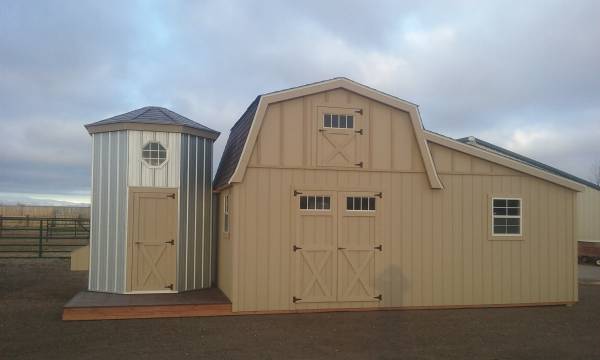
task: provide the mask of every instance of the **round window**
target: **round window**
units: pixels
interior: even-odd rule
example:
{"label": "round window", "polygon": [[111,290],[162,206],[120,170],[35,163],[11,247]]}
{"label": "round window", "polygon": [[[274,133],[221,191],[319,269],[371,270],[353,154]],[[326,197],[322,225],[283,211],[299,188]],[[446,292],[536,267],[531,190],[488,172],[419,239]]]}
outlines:
{"label": "round window", "polygon": [[154,166],[159,166],[166,162],[166,158],[167,152],[165,148],[158,142],[148,142],[143,148],[142,154],[142,158],[147,165]]}

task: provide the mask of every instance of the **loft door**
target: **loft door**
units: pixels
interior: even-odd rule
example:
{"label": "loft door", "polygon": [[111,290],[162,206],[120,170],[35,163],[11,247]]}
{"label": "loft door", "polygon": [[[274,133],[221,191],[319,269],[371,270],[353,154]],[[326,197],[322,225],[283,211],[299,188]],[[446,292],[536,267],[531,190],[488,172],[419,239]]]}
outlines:
{"label": "loft door", "polygon": [[363,161],[360,157],[359,150],[359,136],[363,135],[363,130],[359,128],[361,114],[352,109],[336,108],[319,108],[317,122],[318,120],[317,151],[318,165],[328,167],[344,167],[359,168],[363,167]]}

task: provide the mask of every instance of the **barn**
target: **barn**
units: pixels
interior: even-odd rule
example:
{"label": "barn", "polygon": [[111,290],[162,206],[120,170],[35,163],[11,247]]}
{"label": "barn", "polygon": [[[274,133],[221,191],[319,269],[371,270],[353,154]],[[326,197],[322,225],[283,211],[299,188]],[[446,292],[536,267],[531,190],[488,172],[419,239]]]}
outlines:
{"label": "barn", "polygon": [[341,77],[330,80],[258,96],[233,126],[213,183],[219,201],[217,239],[217,285],[231,301],[233,312],[318,311],[336,309],[366,309],[467,307],[570,304],[578,300],[576,249],[577,218],[576,198],[586,187],[577,181],[521,160],[424,130],[417,105]]}
{"label": "barn", "polygon": [[165,108],[149,106],[86,125],[92,139],[92,192],[88,291],[121,294],[152,293],[173,293],[210,287],[214,281],[215,249],[211,240],[212,196],[211,188],[213,143],[220,133]]}

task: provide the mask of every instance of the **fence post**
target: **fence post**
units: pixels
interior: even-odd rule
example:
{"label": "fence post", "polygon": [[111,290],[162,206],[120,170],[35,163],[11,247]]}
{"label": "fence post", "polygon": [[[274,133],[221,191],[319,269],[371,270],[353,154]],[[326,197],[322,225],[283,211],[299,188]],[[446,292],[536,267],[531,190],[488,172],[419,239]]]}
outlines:
{"label": "fence post", "polygon": [[41,258],[42,256],[42,247],[43,229],[43,220],[40,220],[39,229],[39,233],[38,252],[38,258]]}
{"label": "fence post", "polygon": [[74,220],[75,234],[75,238],[77,238],[77,231],[79,224],[79,219],[75,219],[77,220]]}
{"label": "fence post", "polygon": [[1,214],[0,216],[0,237],[2,237],[3,219],[3,217]]}

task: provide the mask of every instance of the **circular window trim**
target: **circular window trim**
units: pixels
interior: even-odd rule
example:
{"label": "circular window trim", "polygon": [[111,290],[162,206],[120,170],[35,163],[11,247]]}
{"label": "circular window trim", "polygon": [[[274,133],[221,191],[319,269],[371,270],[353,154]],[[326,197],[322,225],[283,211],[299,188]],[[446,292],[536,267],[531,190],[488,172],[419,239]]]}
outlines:
{"label": "circular window trim", "polygon": [[[149,140],[142,145],[140,149],[140,156],[142,164],[143,164],[149,168],[157,169],[166,166],[170,159],[170,151],[168,147],[164,145],[161,141],[157,140]],[[152,143],[156,143],[160,145],[165,149],[166,153],[165,161],[161,164],[157,165],[152,165],[150,164],[144,159],[143,154],[144,149],[147,145]]]}

